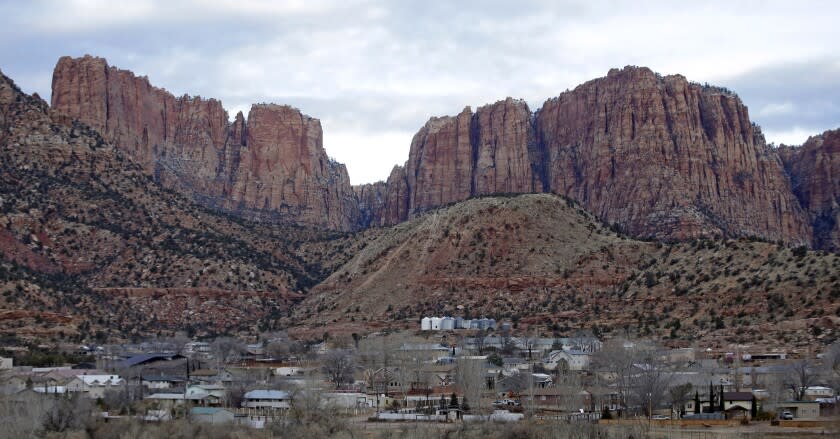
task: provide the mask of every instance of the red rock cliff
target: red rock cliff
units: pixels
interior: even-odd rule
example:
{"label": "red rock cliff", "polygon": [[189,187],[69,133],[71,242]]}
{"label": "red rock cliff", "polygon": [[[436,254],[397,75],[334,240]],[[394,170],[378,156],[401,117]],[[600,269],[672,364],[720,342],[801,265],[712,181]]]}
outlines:
{"label": "red rock cliff", "polygon": [[622,70],[613,69],[607,77],[588,82],[545,103],[536,116],[537,136],[546,154],[546,173],[550,190],[578,200],[589,210],[607,221],[617,223],[633,235],[682,239],[705,235],[758,236],[795,242],[810,242],[809,226],[794,196],[778,156],[766,146],[760,131],[749,120],[747,109],[736,96],[726,90],[689,83],[682,75],[662,77],[645,68],[628,67]]}
{"label": "red rock cliff", "polygon": [[[524,101],[509,99],[480,107],[474,114],[468,106],[456,117],[439,117],[430,119],[413,138],[406,167],[395,167],[384,188],[377,189],[383,194],[377,200],[382,206],[371,209],[374,225],[395,224],[427,209],[465,200],[474,196],[542,191],[542,183],[534,169],[538,154],[531,125],[531,113]],[[359,200],[364,205],[367,200]]]}
{"label": "red rock cliff", "polygon": [[88,124],[142,165],[164,185],[180,191],[206,205],[253,218],[286,221],[344,230],[355,229],[358,224],[358,207],[344,166],[330,161],[323,147],[320,123],[290,107],[267,105],[254,106],[246,119],[240,112],[232,124],[220,101],[186,96],[176,98],[165,90],[151,86],[147,78],[109,66],[104,59],[86,56],[82,58],[63,57],[59,61],[53,75],[52,107],[55,111]]}
{"label": "red rock cliff", "polygon": [[468,108],[456,117],[433,118],[415,135],[403,174],[393,172],[384,188],[378,186],[378,207],[371,209],[374,224],[394,224],[424,210],[481,195],[499,193],[552,192],[570,196],[606,221],[619,224],[632,235],[681,240],[699,236],[756,236],[798,243],[810,243],[810,225],[795,196],[777,153],[766,146],[759,129],[750,122],[747,110],[738,97],[724,89],[689,83],[683,76],[662,77],[645,68],[628,67],[587,83],[548,101],[533,115],[524,102],[510,99],[482,107],[473,115]]}
{"label": "red rock cliff", "polygon": [[834,251],[840,250],[840,128],[810,138],[800,147],[781,147],[779,152],[792,179],[794,192],[809,214],[813,225],[814,241],[817,247]]}

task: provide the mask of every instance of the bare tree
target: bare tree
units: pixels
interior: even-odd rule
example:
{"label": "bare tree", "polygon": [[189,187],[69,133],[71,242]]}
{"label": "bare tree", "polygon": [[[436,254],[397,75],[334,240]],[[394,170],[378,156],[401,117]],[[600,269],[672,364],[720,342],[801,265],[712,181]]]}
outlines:
{"label": "bare tree", "polygon": [[221,337],[214,340],[211,345],[211,348],[217,360],[217,368],[220,369],[225,365],[239,358],[239,357],[244,351],[244,347],[240,341],[231,337]]}
{"label": "bare tree", "polygon": [[3,435],[12,438],[27,438],[36,437],[41,430],[42,422],[47,413],[51,409],[55,399],[50,397],[48,398],[30,391],[11,395],[0,396],[0,423]]}
{"label": "bare tree", "polygon": [[646,346],[634,352],[632,356],[636,358],[638,362],[634,364],[634,372],[631,378],[633,390],[632,394],[636,403],[640,405],[646,414],[650,417],[652,409],[659,407],[662,403],[673,376],[670,367],[663,358],[662,352],[652,346]]}
{"label": "bare tree", "polygon": [[602,350],[595,354],[593,358],[593,367],[604,375],[616,388],[619,393],[621,405],[628,407],[635,406],[648,413],[663,402],[666,390],[670,387],[673,374],[660,349],[652,343],[615,339],[605,344]]}
{"label": "bare tree", "polygon": [[840,342],[836,342],[829,346],[824,353],[822,361],[823,373],[829,383],[836,389],[840,389]]}
{"label": "bare tree", "polygon": [[266,342],[266,354],[273,359],[285,359],[291,354],[292,342],[285,332],[276,332],[274,333],[266,334],[264,338]]}
{"label": "bare tree", "polygon": [[342,433],[350,432],[348,426],[335,406],[326,402],[322,397],[314,382],[309,381],[304,388],[298,388],[292,392],[290,408],[287,419],[270,425],[270,431],[280,437],[334,437]]}
{"label": "bare tree", "polygon": [[91,416],[91,404],[89,399],[83,396],[77,394],[67,398],[60,398],[56,399],[48,410],[43,414],[42,423],[44,432],[51,432],[62,433],[69,430],[80,429],[84,427]]}
{"label": "bare tree", "polygon": [[627,408],[632,382],[632,375],[634,371],[634,366],[635,358],[628,349],[632,343],[621,339],[612,339],[607,342],[599,352],[593,355],[592,362],[593,369],[603,376],[606,382],[612,384],[615,388],[619,396],[619,405]]}
{"label": "bare tree", "polygon": [[817,370],[811,362],[803,359],[794,361],[788,364],[783,370],[783,383],[786,389],[790,391],[795,401],[800,401],[804,399],[805,393],[808,387],[815,385],[817,381]]}
{"label": "bare tree", "polygon": [[475,411],[481,410],[481,394],[486,385],[485,368],[483,359],[464,357],[458,357],[456,364],[455,380],[457,388],[463,393],[465,399],[468,403],[468,407]]}
{"label": "bare tree", "polygon": [[681,417],[685,411],[685,405],[691,398],[694,391],[693,387],[691,383],[686,383],[674,386],[673,386],[668,389],[668,399],[671,405],[673,411],[680,414]]}
{"label": "bare tree", "polygon": [[355,361],[351,352],[347,350],[338,349],[331,351],[324,355],[322,362],[322,367],[323,371],[331,382],[338,388],[345,384],[352,383],[356,366]]}

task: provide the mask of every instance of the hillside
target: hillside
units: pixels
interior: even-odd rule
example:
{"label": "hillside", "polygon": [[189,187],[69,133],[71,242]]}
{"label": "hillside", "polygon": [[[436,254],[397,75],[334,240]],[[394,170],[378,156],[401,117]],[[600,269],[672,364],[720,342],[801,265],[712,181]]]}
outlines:
{"label": "hillside", "polygon": [[188,330],[196,333],[270,327],[308,287],[316,284],[354,252],[347,235],[294,226],[266,225],[214,213],[157,184],[141,168],[87,126],[53,113],[39,97],[24,95],[10,79],[0,74],[0,205],[0,295],[0,332],[7,335],[48,338],[61,335],[79,339],[129,336],[157,331]]}
{"label": "hillside", "polygon": [[422,315],[486,316],[513,322],[518,329],[533,328],[543,333],[569,334],[582,327],[600,333],[627,331],[662,337],[675,345],[744,343],[805,345],[817,339],[832,340],[840,311],[837,305],[840,294],[840,256],[748,240],[703,240],[674,244],[637,241],[619,235],[569,200],[546,193],[511,197],[474,199],[429,213],[386,230],[316,288],[294,311],[294,317],[307,324],[306,329],[314,334],[325,329],[365,331],[385,327],[416,328]]}

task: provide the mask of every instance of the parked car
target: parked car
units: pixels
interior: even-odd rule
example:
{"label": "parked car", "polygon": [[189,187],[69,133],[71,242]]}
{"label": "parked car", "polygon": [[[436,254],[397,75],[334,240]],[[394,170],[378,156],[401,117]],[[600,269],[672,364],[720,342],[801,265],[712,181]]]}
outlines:
{"label": "parked car", "polygon": [[780,419],[785,420],[790,420],[794,419],[794,417],[792,413],[790,411],[786,410],[780,414]]}
{"label": "parked car", "polygon": [[653,420],[668,420],[672,419],[668,416],[662,415],[654,415],[650,418]]}

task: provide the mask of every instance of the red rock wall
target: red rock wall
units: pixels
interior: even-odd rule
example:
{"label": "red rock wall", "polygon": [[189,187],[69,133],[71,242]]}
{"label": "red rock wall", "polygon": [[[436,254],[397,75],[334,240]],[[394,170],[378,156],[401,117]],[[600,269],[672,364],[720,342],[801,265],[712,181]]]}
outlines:
{"label": "red rock wall", "polygon": [[809,242],[809,226],[794,196],[778,156],[765,145],[763,137],[750,122],[747,110],[738,97],[722,89],[691,84],[682,76],[661,77],[646,68],[629,67],[622,70],[612,70],[608,76],[588,82],[545,103],[535,118],[537,135],[547,154],[547,175],[549,189],[579,201],[589,210],[610,222],[618,223],[633,235],[675,239],[714,235],[758,236],[795,242]]}
{"label": "red rock wall", "polygon": [[83,58],[62,57],[56,66],[53,79],[52,107],[55,111],[88,124],[142,165],[164,185],[178,190],[211,207],[220,208],[252,218],[288,221],[350,231],[357,227],[359,212],[346,170],[342,165],[330,161],[323,147],[320,122],[289,107],[270,105],[253,106],[247,120],[239,113],[232,124],[220,101],[186,96],[176,98],[165,90],[151,86],[147,78],[108,66],[104,59],[87,56]]}
{"label": "red rock wall", "polygon": [[781,147],[779,152],[792,179],[794,192],[809,214],[813,225],[814,241],[817,247],[834,251],[840,250],[840,129],[825,132],[810,138],[800,147]]}
{"label": "red rock wall", "polygon": [[[534,115],[524,102],[510,99],[482,107],[473,115],[468,108],[456,117],[432,118],[414,137],[404,176],[392,174],[376,202],[385,203],[372,210],[373,224],[395,224],[423,211],[476,196],[499,193],[552,192],[571,197],[608,222],[617,223],[632,235],[670,239],[686,239],[701,236],[757,236],[804,244],[811,240],[808,219],[792,192],[790,182],[776,153],[766,146],[760,131],[750,123],[747,108],[727,90],[690,83],[682,76],[662,77],[645,68],[628,67],[584,84],[545,103]],[[399,196],[404,190],[409,198]]]}

